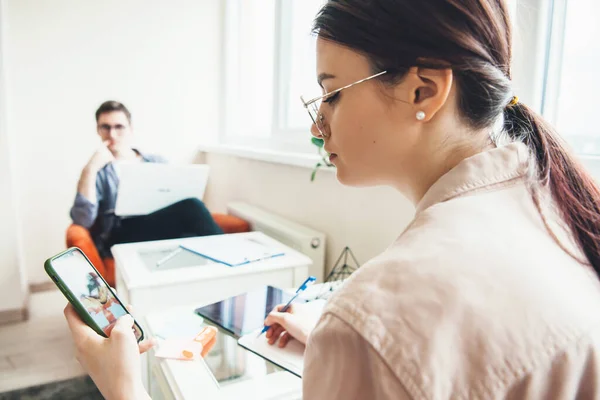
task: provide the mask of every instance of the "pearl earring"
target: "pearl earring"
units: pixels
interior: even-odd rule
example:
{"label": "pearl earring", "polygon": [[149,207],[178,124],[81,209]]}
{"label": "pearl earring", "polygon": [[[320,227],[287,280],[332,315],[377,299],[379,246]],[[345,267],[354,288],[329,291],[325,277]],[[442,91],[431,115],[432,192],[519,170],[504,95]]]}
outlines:
{"label": "pearl earring", "polygon": [[426,116],[425,112],[421,111],[418,111],[416,114],[416,119],[420,121],[422,121],[424,120]]}

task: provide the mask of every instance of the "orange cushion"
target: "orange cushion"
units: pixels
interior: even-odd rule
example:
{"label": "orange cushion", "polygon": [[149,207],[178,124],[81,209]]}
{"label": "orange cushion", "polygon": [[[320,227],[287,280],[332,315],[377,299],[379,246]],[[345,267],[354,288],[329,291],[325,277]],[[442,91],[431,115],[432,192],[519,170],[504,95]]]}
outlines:
{"label": "orange cushion", "polygon": [[104,278],[111,287],[116,288],[115,277],[115,262],[113,258],[104,258],[105,274],[102,274]]}
{"label": "orange cushion", "polygon": [[251,227],[248,222],[240,218],[230,215],[217,213],[213,213],[212,216],[215,221],[221,228],[225,233],[236,233],[249,232]]}
{"label": "orange cushion", "polygon": [[73,247],[77,247],[82,250],[99,272],[106,280],[106,272],[104,264],[98,252],[89,232],[85,227],[71,223],[67,230],[66,239],[66,245],[68,248]]}

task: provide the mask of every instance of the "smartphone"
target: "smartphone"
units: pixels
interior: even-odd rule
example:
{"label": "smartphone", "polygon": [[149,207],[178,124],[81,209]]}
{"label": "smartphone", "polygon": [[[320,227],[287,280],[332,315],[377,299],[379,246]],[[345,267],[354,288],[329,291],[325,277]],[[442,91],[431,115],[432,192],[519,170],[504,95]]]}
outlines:
{"label": "smartphone", "polygon": [[[108,334],[118,318],[128,313],[126,308],[83,252],[78,248],[74,247],[46,260],[44,265],[46,272],[73,306],[82,320],[101,336],[108,337]],[[136,321],[132,329],[138,342],[144,339],[144,333]]]}

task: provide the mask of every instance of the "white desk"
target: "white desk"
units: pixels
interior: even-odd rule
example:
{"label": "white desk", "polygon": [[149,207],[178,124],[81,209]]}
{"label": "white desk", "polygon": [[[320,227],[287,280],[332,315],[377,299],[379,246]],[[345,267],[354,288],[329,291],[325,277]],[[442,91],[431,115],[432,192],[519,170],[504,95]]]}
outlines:
{"label": "white desk", "polygon": [[299,286],[308,276],[308,269],[313,264],[310,258],[288,247],[260,232],[234,234],[253,239],[282,250],[285,255],[234,267],[231,267],[192,255],[200,260],[198,264],[180,268],[160,270],[152,267],[148,253],[166,253],[179,247],[180,244],[188,244],[205,239],[200,237],[114,245],[112,251],[115,261],[116,287],[119,297],[125,302],[134,306],[137,318],[151,312],[183,304],[208,304],[255,289],[260,286],[268,285],[287,288]]}
{"label": "white desk", "polygon": [[[196,361],[180,361],[153,357],[154,351],[150,351],[148,364],[150,380],[149,391],[153,400],[168,399],[186,400],[197,399],[209,400],[228,399],[301,399],[301,379],[279,368],[237,345],[237,340],[220,330],[216,345],[206,355],[207,360],[212,357],[212,369],[223,370],[226,375],[240,375],[238,377],[219,383],[207,362],[201,359]],[[145,319],[145,325],[148,333],[154,336],[167,321],[171,321],[179,315],[191,314],[195,308],[204,304],[196,304],[188,306],[182,306],[159,312],[148,314]],[[202,319],[198,316],[198,332],[203,324]],[[232,374],[231,368],[236,369]],[[219,365],[215,368],[215,361]]]}
{"label": "white desk", "polygon": [[[313,262],[310,258],[290,248],[260,232],[233,234],[249,238],[281,250],[285,255],[234,267],[230,267],[186,252],[181,257],[187,257],[187,266],[171,269],[165,267],[157,268],[154,261],[176,249],[182,244],[189,244],[205,239],[201,237],[113,245],[112,250],[115,261],[116,288],[119,298],[125,303],[134,306],[134,315],[146,331],[143,317],[149,313],[167,309],[184,304],[209,304],[267,285],[285,288],[298,287],[308,276],[308,271]],[[143,379],[145,387],[149,387],[147,369],[144,369]],[[142,356],[142,366],[147,364],[147,356]]]}

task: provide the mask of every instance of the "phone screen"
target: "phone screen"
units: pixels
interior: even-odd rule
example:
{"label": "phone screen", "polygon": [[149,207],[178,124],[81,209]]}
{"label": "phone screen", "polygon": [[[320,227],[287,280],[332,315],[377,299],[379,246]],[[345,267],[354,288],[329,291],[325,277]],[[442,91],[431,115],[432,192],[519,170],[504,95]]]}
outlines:
{"label": "phone screen", "polygon": [[[86,310],[89,315],[103,332],[108,335],[112,327],[116,322],[118,318],[128,313],[122,304],[114,295],[108,286],[91,265],[80,251],[75,250],[68,252],[53,260],[52,265],[56,273],[62,280],[64,284],[71,292],[74,299]],[[142,332],[136,322],[133,328],[134,333],[138,342],[142,336]]]}

